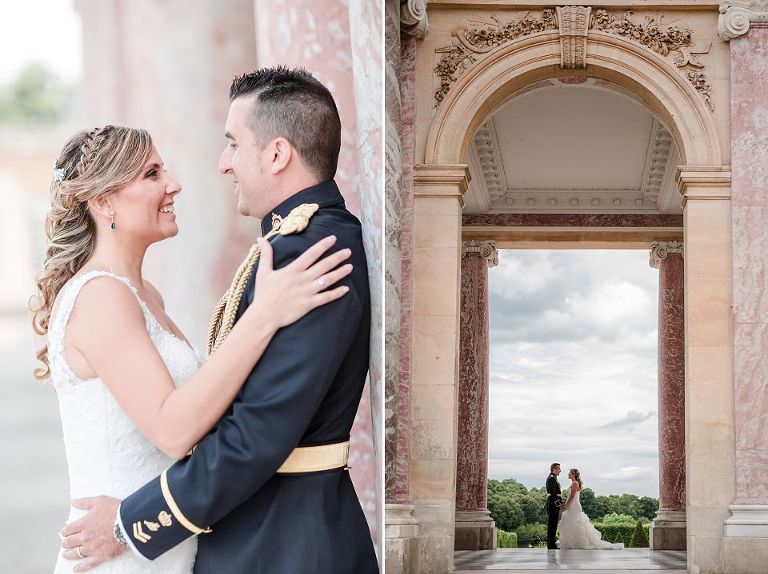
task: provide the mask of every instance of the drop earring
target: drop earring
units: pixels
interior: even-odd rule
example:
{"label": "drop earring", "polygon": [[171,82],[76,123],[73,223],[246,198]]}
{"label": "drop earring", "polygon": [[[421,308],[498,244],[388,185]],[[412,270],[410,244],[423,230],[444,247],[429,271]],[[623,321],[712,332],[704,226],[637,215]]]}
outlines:
{"label": "drop earring", "polygon": [[111,222],[110,227],[113,231],[116,227],[114,219],[114,212],[110,212],[111,218]]}

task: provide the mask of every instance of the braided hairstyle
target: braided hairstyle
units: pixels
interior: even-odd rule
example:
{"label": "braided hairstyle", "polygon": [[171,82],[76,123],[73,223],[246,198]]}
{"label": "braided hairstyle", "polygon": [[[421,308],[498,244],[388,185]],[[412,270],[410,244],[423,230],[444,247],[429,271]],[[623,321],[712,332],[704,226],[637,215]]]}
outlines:
{"label": "braided hairstyle", "polygon": [[[88,208],[88,200],[119,191],[136,178],[152,153],[153,145],[149,133],[144,130],[108,125],[104,127],[77,133],[67,142],[55,164],[55,176],[50,189],[51,206],[45,221],[45,231],[48,243],[43,269],[37,276],[37,294],[31,298],[29,306],[32,313],[33,330],[39,335],[47,335],[54,301],[65,283],[80,270],[92,254],[96,239],[96,223]],[[51,375],[47,344],[36,353],[43,366],[34,370],[35,378],[43,381]]]}
{"label": "braided hairstyle", "polygon": [[571,468],[570,471],[573,475],[575,479],[579,484],[580,489],[583,488],[583,485],[579,470],[575,468]]}

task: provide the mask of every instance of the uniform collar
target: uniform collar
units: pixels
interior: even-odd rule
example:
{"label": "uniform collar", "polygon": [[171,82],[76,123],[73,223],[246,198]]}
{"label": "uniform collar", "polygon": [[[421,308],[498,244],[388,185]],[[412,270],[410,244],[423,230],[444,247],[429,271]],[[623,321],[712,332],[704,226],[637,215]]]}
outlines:
{"label": "uniform collar", "polygon": [[295,208],[302,204],[309,203],[313,203],[318,204],[320,208],[328,207],[334,205],[344,205],[344,200],[334,180],[328,180],[302,190],[291,196],[274,208],[264,218],[261,222],[261,226],[262,234],[266,235],[272,228],[272,216],[277,215],[281,217],[285,217]]}

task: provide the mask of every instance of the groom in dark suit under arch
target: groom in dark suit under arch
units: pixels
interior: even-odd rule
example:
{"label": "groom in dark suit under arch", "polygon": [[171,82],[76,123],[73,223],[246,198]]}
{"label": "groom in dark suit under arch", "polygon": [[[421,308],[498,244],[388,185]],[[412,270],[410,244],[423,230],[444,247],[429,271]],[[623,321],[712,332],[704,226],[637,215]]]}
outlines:
{"label": "groom in dark suit under arch", "polygon": [[561,473],[560,463],[552,463],[550,467],[550,474],[546,481],[547,497],[545,507],[548,516],[547,533],[547,548],[551,550],[556,550],[556,535],[560,514],[560,507],[562,504],[561,488],[557,476]]}

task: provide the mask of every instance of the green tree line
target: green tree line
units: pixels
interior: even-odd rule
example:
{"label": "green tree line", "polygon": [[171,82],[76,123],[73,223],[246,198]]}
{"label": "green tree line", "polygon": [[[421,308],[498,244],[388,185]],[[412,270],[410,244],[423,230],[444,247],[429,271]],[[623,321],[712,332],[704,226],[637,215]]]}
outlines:
{"label": "green tree line", "polygon": [[[509,532],[533,530],[541,530],[538,528],[525,528],[530,525],[546,525],[547,519],[545,510],[546,492],[545,488],[528,488],[514,479],[510,478],[501,481],[490,479],[488,483],[488,508],[497,528]],[[658,508],[658,499],[630,494],[614,495],[596,495],[591,488],[583,488],[580,497],[582,508],[592,521],[602,520],[608,515],[623,515],[647,525],[653,518]]]}

